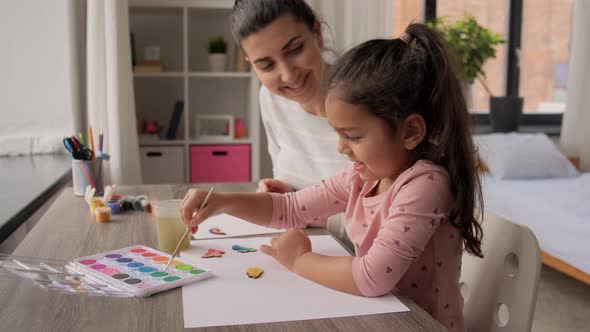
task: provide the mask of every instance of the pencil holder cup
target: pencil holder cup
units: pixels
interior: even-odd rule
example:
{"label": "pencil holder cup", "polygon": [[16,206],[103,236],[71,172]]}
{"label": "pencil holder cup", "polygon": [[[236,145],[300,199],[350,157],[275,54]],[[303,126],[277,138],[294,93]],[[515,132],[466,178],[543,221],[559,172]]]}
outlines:
{"label": "pencil holder cup", "polygon": [[75,196],[84,196],[86,188],[89,185],[96,189],[95,194],[103,194],[102,163],[102,159],[97,158],[92,160],[80,160],[76,159],[72,160],[72,167],[73,189]]}

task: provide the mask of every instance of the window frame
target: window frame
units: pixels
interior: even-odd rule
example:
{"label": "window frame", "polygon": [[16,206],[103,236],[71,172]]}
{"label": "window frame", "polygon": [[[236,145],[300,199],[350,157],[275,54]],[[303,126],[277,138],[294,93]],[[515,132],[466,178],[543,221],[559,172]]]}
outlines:
{"label": "window frame", "polygon": [[[518,56],[521,46],[522,22],[522,14],[523,0],[507,0],[509,9],[508,16],[507,60],[505,80],[504,84],[505,88],[505,95],[510,96],[518,96],[519,92],[520,66]],[[542,132],[552,135],[559,135],[562,123],[563,113],[523,113],[518,131],[527,132]],[[491,132],[490,118],[489,113],[471,113],[472,123],[474,127],[474,131],[482,133]],[[424,12],[424,22],[430,21],[436,18],[437,0],[423,0]]]}

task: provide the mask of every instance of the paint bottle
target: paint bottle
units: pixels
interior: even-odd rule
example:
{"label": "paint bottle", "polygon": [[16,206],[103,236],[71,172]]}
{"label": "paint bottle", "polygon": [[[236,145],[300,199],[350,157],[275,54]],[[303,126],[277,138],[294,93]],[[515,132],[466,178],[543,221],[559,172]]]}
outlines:
{"label": "paint bottle", "polygon": [[[159,250],[169,253],[172,253],[186,230],[184,223],[182,221],[180,213],[180,208],[182,200],[164,200],[153,202],[153,211],[155,218]],[[190,245],[190,238],[188,235],[181,245],[180,250],[188,249]]]}

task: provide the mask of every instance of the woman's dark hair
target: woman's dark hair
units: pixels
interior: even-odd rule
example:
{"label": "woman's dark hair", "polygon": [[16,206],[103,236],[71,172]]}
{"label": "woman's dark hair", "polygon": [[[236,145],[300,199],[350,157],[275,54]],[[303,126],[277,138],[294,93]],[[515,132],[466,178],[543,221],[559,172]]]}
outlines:
{"label": "woman's dark hair", "polygon": [[443,167],[449,172],[452,192],[455,198],[455,204],[450,214],[450,223],[460,231],[466,250],[476,256],[483,257],[481,250],[482,229],[479,221],[483,216],[483,201],[475,148],[471,137],[470,120],[459,75],[460,71],[454,53],[450,52],[440,34],[423,24],[413,23],[407,27],[402,38],[388,40],[378,39],[368,41],[348,51],[333,64],[328,80],[328,90],[337,88],[339,96],[348,103],[365,106],[371,113],[388,121],[395,132],[398,124],[412,114],[419,114],[425,119],[427,130],[425,138],[412,152],[415,161],[419,159],[429,160]]}
{"label": "woman's dark hair", "polygon": [[232,35],[237,44],[241,46],[241,41],[246,38],[251,34],[263,29],[280,16],[284,14],[291,14],[299,21],[304,23],[311,31],[314,31],[317,18],[315,13],[304,0],[236,0],[232,11],[231,18]]}

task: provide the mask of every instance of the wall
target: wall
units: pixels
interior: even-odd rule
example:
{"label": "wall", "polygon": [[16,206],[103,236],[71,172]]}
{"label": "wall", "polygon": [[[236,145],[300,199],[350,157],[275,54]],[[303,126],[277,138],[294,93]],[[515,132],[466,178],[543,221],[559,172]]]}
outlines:
{"label": "wall", "polygon": [[73,70],[72,61],[69,8],[71,0],[21,0],[17,1],[1,1],[0,6],[0,154],[14,154],[17,150],[24,153],[37,152],[47,152],[62,144],[57,138],[69,134],[73,131],[72,110],[77,98],[72,92],[75,80],[70,79]]}

